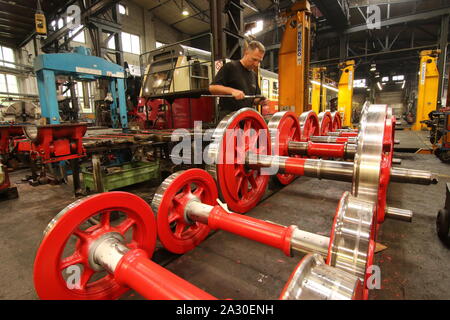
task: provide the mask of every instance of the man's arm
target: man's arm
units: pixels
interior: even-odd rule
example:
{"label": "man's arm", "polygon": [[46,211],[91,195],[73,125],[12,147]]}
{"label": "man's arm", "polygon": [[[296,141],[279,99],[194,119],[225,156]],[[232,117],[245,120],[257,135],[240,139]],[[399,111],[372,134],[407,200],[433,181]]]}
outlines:
{"label": "man's arm", "polygon": [[231,64],[227,63],[222,67],[216,75],[215,78],[209,87],[209,90],[212,95],[229,95],[233,96],[237,100],[245,99],[244,98],[245,95],[243,91],[239,90],[233,88],[228,86],[229,82]]}
{"label": "man's arm", "polygon": [[212,84],[209,86],[209,90],[212,95],[229,95],[233,96],[236,100],[243,100],[245,95],[243,91],[221,85],[216,85]]}

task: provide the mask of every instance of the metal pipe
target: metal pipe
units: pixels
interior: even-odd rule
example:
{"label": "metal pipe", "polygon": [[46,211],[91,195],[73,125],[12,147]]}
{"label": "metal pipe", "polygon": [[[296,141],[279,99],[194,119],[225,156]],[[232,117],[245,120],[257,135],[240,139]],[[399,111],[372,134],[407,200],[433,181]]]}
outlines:
{"label": "metal pipe", "polygon": [[354,159],[356,152],[356,145],[352,145],[347,143],[341,144],[332,144],[307,142],[290,141],[288,145],[288,149],[290,154],[307,156],[314,157],[329,157],[333,158]]}
{"label": "metal pipe", "polygon": [[392,219],[409,222],[412,222],[413,214],[411,210],[395,208],[391,207],[386,207],[385,212],[385,216]]}
{"label": "metal pipe", "polygon": [[147,299],[156,300],[215,300],[216,298],[174,274],[150,260],[147,253],[143,250],[139,249],[130,250],[118,239],[114,237],[110,237],[101,240],[95,247],[93,254],[96,263],[100,264],[108,271],[113,274],[118,283],[133,289]]}
{"label": "metal pipe", "polygon": [[229,213],[219,206],[214,207],[203,203],[197,200],[192,200],[186,205],[185,212],[185,216],[188,221],[199,222],[207,225],[213,229],[218,229],[232,233],[276,248],[282,250],[286,255],[290,255],[291,250],[304,253],[318,253],[326,257],[328,253],[328,249],[330,238],[301,230],[294,226],[287,227],[268,221],[264,221],[250,217],[234,213]]}
{"label": "metal pipe", "polygon": [[325,135],[327,136],[340,137],[356,137],[358,136],[358,132],[329,132]]}
{"label": "metal pipe", "polygon": [[343,137],[323,136],[312,136],[310,139],[311,142],[320,143],[344,143],[357,144],[357,138],[355,137]]}
{"label": "metal pipe", "polygon": [[306,253],[318,253],[325,257],[328,255],[328,250],[330,238],[316,234],[300,230],[300,229],[296,228],[292,235],[291,244],[292,250],[299,252]]}
{"label": "metal pipe", "polygon": [[391,170],[391,178],[390,176],[392,182],[404,183],[424,185],[438,184],[438,178],[435,174],[428,171],[424,171],[409,169],[400,168],[393,167]]}
{"label": "metal pipe", "polygon": [[208,225],[213,229],[218,229],[230,232],[235,234],[281,250],[287,255],[290,256],[291,249],[290,240],[290,234],[293,228],[277,225],[273,223],[256,219],[252,217],[226,212],[223,208],[216,206],[208,219]]}
{"label": "metal pipe", "polygon": [[350,162],[333,161],[329,161],[317,159],[306,159],[305,164],[304,171],[304,175],[310,177],[314,177],[320,179],[327,179],[331,180],[353,182],[353,171],[354,163]]}
{"label": "metal pipe", "polygon": [[353,169],[354,165],[352,162],[332,161],[313,159],[287,157],[264,155],[257,155],[248,153],[246,160],[246,164],[251,167],[262,168],[274,168],[277,172],[291,174],[301,176],[306,176],[321,179],[327,179],[332,180],[353,182]]}

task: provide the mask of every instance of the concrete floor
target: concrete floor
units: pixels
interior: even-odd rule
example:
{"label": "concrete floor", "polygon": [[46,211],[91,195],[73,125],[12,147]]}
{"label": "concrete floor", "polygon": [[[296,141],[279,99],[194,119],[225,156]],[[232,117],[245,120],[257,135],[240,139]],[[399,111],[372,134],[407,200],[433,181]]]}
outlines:
{"label": "concrete floor", "polygon": [[[444,247],[437,238],[435,227],[435,217],[445,201],[445,183],[450,181],[450,166],[442,163],[433,155],[395,154],[403,160],[402,168],[427,169],[440,174],[440,183],[435,186],[422,186],[391,184],[387,202],[394,207],[412,209],[415,214],[413,224],[389,220],[383,225],[378,241],[387,246],[386,250],[376,255],[375,261],[382,269],[382,288],[371,292],[370,299],[450,299],[450,277],[448,273],[450,262],[450,250]],[[170,255],[161,249],[156,252],[154,259],[180,276],[219,298],[246,299],[277,299],[291,272],[302,257],[288,258],[275,249],[220,231],[213,234],[193,251],[181,256]],[[0,299],[37,299],[33,284],[33,262],[43,231],[51,219],[63,208],[74,200],[70,186],[47,186],[32,187],[27,184],[18,184],[20,199],[0,202]],[[247,215],[285,225],[295,224],[305,230],[328,236],[337,204],[343,192],[350,189],[350,183],[322,181],[302,177],[266,199]],[[137,194],[150,201],[155,188],[147,183],[126,189]],[[12,173],[12,182],[19,182],[25,171]],[[131,293],[125,299],[140,299],[138,295]]]}

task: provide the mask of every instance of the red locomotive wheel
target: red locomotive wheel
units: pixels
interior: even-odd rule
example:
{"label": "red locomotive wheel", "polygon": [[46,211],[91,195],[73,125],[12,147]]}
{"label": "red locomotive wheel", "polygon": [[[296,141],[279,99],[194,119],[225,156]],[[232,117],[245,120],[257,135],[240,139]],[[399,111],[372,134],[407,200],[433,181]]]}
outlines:
{"label": "red locomotive wheel", "polygon": [[255,207],[264,194],[269,180],[270,175],[266,173],[260,168],[251,168],[245,165],[245,158],[247,153],[262,155],[271,155],[271,143],[267,125],[261,115],[254,110],[249,108],[243,108],[226,116],[219,124],[213,135],[213,140],[209,147],[208,155],[211,162],[207,167],[207,171],[213,176],[217,183],[221,197],[232,211],[239,213],[245,213]]}
{"label": "red locomotive wheel", "polygon": [[367,255],[367,264],[366,275],[364,281],[363,300],[368,300],[369,298],[369,294],[368,281],[371,276],[372,276],[372,272],[368,272],[370,271],[374,271],[370,269],[372,269],[374,257],[376,246],[376,242],[372,239],[371,241],[370,239],[369,249]]}
{"label": "red locomotive wheel", "polygon": [[[268,124],[270,132],[270,136],[272,141],[272,151],[274,155],[285,156],[289,156],[289,150],[288,146],[290,141],[301,141],[301,131],[299,122],[295,113],[293,112],[279,112],[274,114]],[[282,173],[276,175],[281,184],[286,185],[290,184],[297,176],[290,174],[281,174]]]}
{"label": "red locomotive wheel", "polygon": [[394,152],[395,129],[396,118],[393,116],[391,108],[388,108],[385,126],[383,144],[383,148],[384,152],[388,153],[390,163],[392,163]]}
{"label": "red locomotive wheel", "polygon": [[320,126],[319,119],[316,113],[315,112],[311,110],[312,111],[305,112],[299,117],[300,127],[301,127],[302,137],[301,141],[305,142],[310,140],[311,135],[312,136],[319,136],[320,134]]}
{"label": "red locomotive wheel", "polygon": [[185,253],[193,249],[205,239],[209,233],[210,229],[207,225],[202,223],[189,221],[185,214],[186,205],[191,201],[197,200],[212,206],[216,205],[218,196],[217,188],[214,179],[206,171],[199,169],[189,169],[191,170],[177,172],[168,177],[161,185],[156,192],[152,204],[155,214],[156,212],[158,236],[161,242],[166,249],[174,253],[181,254]]}
{"label": "red locomotive wheel", "polygon": [[390,153],[384,153],[382,156],[380,175],[379,186],[378,196],[377,213],[377,220],[378,224],[383,223],[385,219],[385,215],[387,195],[387,191],[390,181],[390,175],[392,160]]}
{"label": "red locomotive wheel", "polygon": [[374,248],[373,246],[375,234],[373,226],[377,224],[374,218],[376,205],[372,202],[361,200],[350,195],[349,192],[345,192],[341,199],[337,208],[336,213],[331,231],[327,260],[327,264],[357,276],[363,281],[368,279],[368,268],[372,265]]}
{"label": "red locomotive wheel", "polygon": [[[123,239],[124,243],[131,249],[139,248],[145,250],[151,257],[156,244],[156,225],[151,208],[145,201],[135,195],[123,192],[108,192],[81,199],[68,206],[53,219],[44,232],[44,237],[38,250],[34,265],[34,281],[36,292],[41,299],[88,300],[117,299],[129,289],[119,285],[112,274],[107,273],[98,266],[94,266],[89,251],[90,246],[101,237],[107,234],[112,234]],[[78,281],[73,282],[69,279],[65,280],[62,273],[66,270],[71,272],[75,275],[77,269],[80,276]],[[114,225],[110,220],[111,212],[122,213],[121,220]],[[70,244],[74,245],[74,250],[69,250]],[[92,224],[94,216],[99,220]]]}
{"label": "red locomotive wheel", "polygon": [[321,136],[325,136],[329,134],[328,133],[333,131],[333,118],[330,112],[328,111],[324,111],[326,112],[323,112],[318,115],[320,126],[320,134]]}
{"label": "red locomotive wheel", "polygon": [[341,114],[337,111],[336,111],[332,113],[331,114],[333,120],[332,123],[332,130],[333,132],[337,131],[337,130],[342,128],[342,121]]}

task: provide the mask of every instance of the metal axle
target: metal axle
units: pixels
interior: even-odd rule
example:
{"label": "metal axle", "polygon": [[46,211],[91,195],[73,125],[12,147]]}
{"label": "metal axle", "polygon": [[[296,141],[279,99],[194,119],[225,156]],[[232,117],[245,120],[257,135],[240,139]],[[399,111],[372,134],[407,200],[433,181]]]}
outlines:
{"label": "metal axle", "polygon": [[106,234],[106,237],[101,237],[91,246],[90,253],[95,264],[103,267],[110,273],[112,273],[119,284],[133,289],[147,299],[158,300],[216,300],[216,298],[150,260],[145,250],[137,249],[130,250],[122,241],[112,234]]}
{"label": "metal axle", "polygon": [[344,143],[357,144],[357,137],[345,137],[327,136],[314,136],[310,137],[310,139],[311,142],[320,143]]}
{"label": "metal axle", "polygon": [[[268,155],[260,155],[248,153],[246,160],[246,164],[253,168],[277,168],[282,173],[292,174],[300,176],[305,176],[323,179],[352,182],[353,180],[354,163],[350,162],[322,160],[320,159],[312,159],[285,157]],[[423,171],[399,168],[391,168],[390,178],[392,182],[426,185],[437,184],[438,182],[437,176],[428,171]]]}
{"label": "metal axle", "polygon": [[290,154],[297,155],[309,156],[314,157],[327,157],[349,159],[354,159],[357,149],[357,144],[342,143],[344,144],[337,144],[315,143],[310,141],[306,142],[290,141],[288,145],[288,149]]}
{"label": "metal axle", "polygon": [[288,227],[272,223],[273,222],[259,220],[251,217],[234,213],[229,213],[219,206],[213,206],[201,203],[197,198],[194,198],[186,204],[185,211],[185,215],[187,222],[199,222],[207,225],[213,229],[218,229],[226,231],[282,250],[286,255],[291,256],[291,251],[306,253],[314,252],[326,257],[328,253],[328,249],[330,238],[301,230],[296,226],[290,226]]}
{"label": "metal axle", "polygon": [[356,137],[358,136],[358,132],[339,131],[338,131],[334,132],[328,132],[327,134],[328,136],[343,137]]}

